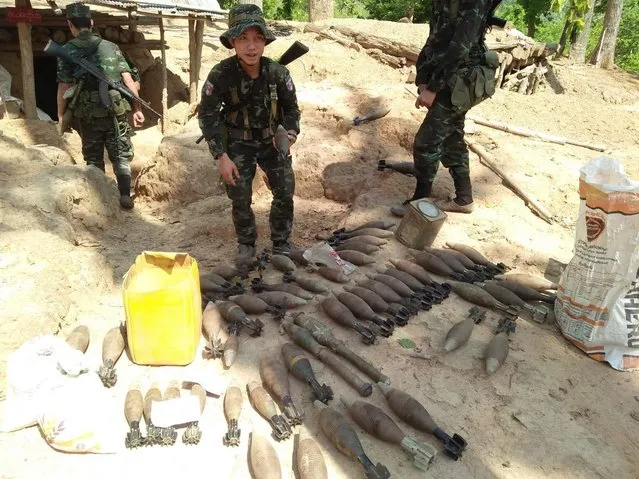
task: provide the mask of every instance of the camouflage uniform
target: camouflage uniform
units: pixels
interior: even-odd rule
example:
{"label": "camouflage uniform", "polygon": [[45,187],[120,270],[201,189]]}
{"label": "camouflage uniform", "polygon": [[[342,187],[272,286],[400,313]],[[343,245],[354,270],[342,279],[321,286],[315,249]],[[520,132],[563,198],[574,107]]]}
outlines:
{"label": "camouflage uniform", "polygon": [[[121,196],[130,196],[131,173],[130,164],[134,154],[133,146],[130,138],[132,129],[127,117],[132,107],[116,90],[109,90],[108,94],[112,104],[109,108],[105,106],[99,96],[99,80],[87,73],[79,66],[58,57],[57,79],[58,83],[77,84],[82,80],[82,87],[73,111],[74,120],[82,140],[82,151],[85,162],[105,172],[104,149],[106,148],[116,176]],[[106,76],[117,82],[122,82],[121,74],[125,72],[131,73],[135,81],[139,80],[138,70],[133,70],[117,45],[104,39],[89,31],[83,29],[78,36],[63,46],[70,54],[80,56],[102,69]],[[72,4],[67,7],[67,18],[90,18],[89,8],[82,4]]]}
{"label": "camouflage uniform", "polygon": [[468,151],[464,141],[464,124],[466,112],[473,106],[494,93],[494,57],[486,55],[484,39],[489,11],[492,4],[490,0],[434,0],[429,37],[419,56],[416,64],[417,72],[415,85],[426,85],[427,89],[436,93],[435,99],[415,137],[413,152],[417,182],[414,199],[429,196],[440,162],[448,168],[455,185],[458,205],[472,205],[472,188],[470,178]]}
{"label": "camouflage uniform", "polygon": [[[198,115],[200,127],[212,155],[217,158],[226,152],[236,166],[240,175],[235,186],[226,185],[227,196],[232,200],[232,217],[239,244],[254,246],[257,237],[254,214],[251,207],[252,199],[252,186],[257,164],[266,173],[273,196],[270,214],[271,239],[276,245],[287,241],[292,231],[294,203],[295,179],[290,155],[278,154],[272,143],[274,131],[279,123],[288,131],[300,132],[300,113],[297,103],[295,87],[287,68],[263,56],[260,61],[260,76],[254,80],[241,68],[237,55],[222,61],[212,68],[203,87]],[[231,9],[229,23],[230,29],[221,36],[222,43],[228,48],[232,48],[229,39],[239,36],[245,29],[254,26],[261,28],[268,44],[276,38],[266,27],[260,9],[254,5],[240,5]],[[236,23],[233,19],[235,15],[244,17]],[[276,97],[276,108],[272,102],[272,95]]]}

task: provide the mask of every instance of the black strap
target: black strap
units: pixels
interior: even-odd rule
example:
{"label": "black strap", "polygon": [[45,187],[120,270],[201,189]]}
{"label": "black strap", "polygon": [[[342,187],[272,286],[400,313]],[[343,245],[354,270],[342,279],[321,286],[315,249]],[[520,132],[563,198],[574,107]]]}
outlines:
{"label": "black strap", "polygon": [[[77,56],[85,60],[96,52],[102,40],[100,36],[97,42],[92,46],[85,49],[77,49],[76,52],[81,52]],[[92,76],[87,72],[83,71],[82,69],[78,67],[79,71],[83,73],[79,75],[75,78],[78,79],[83,76],[87,75]]]}
{"label": "black strap", "polygon": [[229,127],[227,125],[227,131],[230,138],[242,140],[262,140],[269,139],[271,136],[269,128],[259,129],[261,128],[256,128],[248,129]]}

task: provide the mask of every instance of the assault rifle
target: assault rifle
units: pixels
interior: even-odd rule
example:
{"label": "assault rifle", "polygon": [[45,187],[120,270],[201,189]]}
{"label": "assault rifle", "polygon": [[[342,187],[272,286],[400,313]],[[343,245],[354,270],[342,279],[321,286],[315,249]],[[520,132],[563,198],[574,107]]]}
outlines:
{"label": "assault rifle", "polygon": [[70,54],[57,43],[53,40],[49,40],[43,51],[46,54],[64,59],[79,66],[100,81],[100,89],[99,87],[100,98],[104,106],[108,108],[111,106],[111,101],[108,95],[108,86],[116,90],[129,99],[135,101],[156,115],[161,119],[162,115],[156,111],[146,102],[133,93],[130,89],[120,82],[114,81],[104,74],[102,70],[83,58],[78,58]]}
{"label": "assault rifle", "polygon": [[[278,63],[285,66],[306,54],[310,49],[299,41],[295,41],[282,55],[277,62]],[[204,139],[203,135],[196,140],[196,144],[198,144]]]}
{"label": "assault rifle", "polygon": [[507,21],[498,17],[494,16],[494,13],[502,1],[503,0],[494,0],[489,11],[489,14],[487,18],[487,26],[496,26],[500,28],[504,28],[507,22]]}

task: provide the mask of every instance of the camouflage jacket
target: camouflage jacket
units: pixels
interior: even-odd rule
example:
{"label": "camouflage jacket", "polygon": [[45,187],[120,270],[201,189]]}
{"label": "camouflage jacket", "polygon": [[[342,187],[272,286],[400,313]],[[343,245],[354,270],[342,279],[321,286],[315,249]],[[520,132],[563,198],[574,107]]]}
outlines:
{"label": "camouflage jacket", "polygon": [[[116,82],[122,82],[121,73],[130,72],[135,80],[140,80],[136,70],[132,70],[127,60],[117,45],[109,41],[102,39],[97,35],[89,31],[82,31],[77,38],[70,41],[63,46],[71,55],[77,55],[85,58],[91,63],[101,69],[107,77]],[[58,58],[57,69],[57,82],[75,84],[82,76],[86,79],[78,100],[79,110],[99,109],[99,106],[95,107],[91,105],[99,104],[98,93],[98,80],[90,74],[85,72],[82,68],[61,58]],[[129,103],[122,97],[127,109],[131,109]],[[104,116],[103,112],[97,112],[97,116]],[[84,114],[78,116],[88,116],[86,110]]]}
{"label": "camouflage jacket", "polygon": [[487,19],[491,5],[491,0],[434,0],[428,40],[420,53],[416,65],[417,72],[415,85],[426,84],[430,91],[437,92],[450,85],[452,77],[465,65],[479,64],[485,48],[484,41]]}
{"label": "camouflage jacket", "polygon": [[295,87],[287,68],[266,57],[262,57],[260,76],[253,81],[242,68],[237,57],[233,56],[222,61],[212,68],[202,89],[201,100],[198,114],[199,124],[203,134],[209,145],[212,154],[217,155],[226,151],[224,127],[228,128],[258,130],[274,129],[276,125],[270,125],[271,101],[269,70],[273,72],[273,80],[276,85],[278,109],[276,122],[282,124],[286,130],[300,132],[300,111],[298,107]]}

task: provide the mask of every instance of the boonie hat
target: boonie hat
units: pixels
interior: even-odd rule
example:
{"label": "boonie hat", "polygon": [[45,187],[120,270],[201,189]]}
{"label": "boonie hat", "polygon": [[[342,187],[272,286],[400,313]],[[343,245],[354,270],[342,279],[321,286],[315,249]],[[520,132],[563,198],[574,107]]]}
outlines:
{"label": "boonie hat", "polygon": [[220,35],[220,41],[226,48],[230,49],[234,48],[231,44],[230,39],[239,37],[245,30],[252,27],[256,27],[260,30],[264,37],[267,45],[275,40],[274,34],[270,31],[266,25],[263,13],[259,6],[252,4],[239,4],[230,9],[228,23],[229,27],[227,31]]}
{"label": "boonie hat", "polygon": [[75,3],[69,4],[66,8],[66,13],[67,19],[85,18],[90,19],[91,17],[91,12],[89,6],[85,4],[77,2],[79,3]]}

